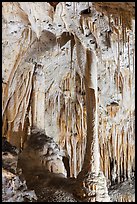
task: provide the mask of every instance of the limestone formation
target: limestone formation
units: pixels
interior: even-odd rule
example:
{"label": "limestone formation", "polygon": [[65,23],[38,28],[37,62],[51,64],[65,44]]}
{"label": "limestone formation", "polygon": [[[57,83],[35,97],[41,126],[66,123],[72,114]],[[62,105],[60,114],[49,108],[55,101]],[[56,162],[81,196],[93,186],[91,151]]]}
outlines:
{"label": "limestone formation", "polygon": [[19,172],[19,168],[17,171],[17,166],[18,156],[19,152],[17,148],[13,147],[9,142],[7,142],[5,138],[3,138],[2,143],[2,202],[35,202],[37,201],[37,197],[34,191],[32,190],[28,190],[25,179],[20,177],[21,173],[21,168]]}
{"label": "limestone formation", "polygon": [[65,178],[67,175],[67,174],[63,161],[62,162],[63,156],[63,150],[62,153],[58,145],[54,142],[53,138],[46,136],[44,133],[37,130],[33,129],[28,141],[27,142],[25,146],[26,146],[22,152],[19,156],[18,165],[18,167],[22,169],[24,174],[27,172],[31,171],[34,169],[36,170],[37,168],[45,170],[47,170],[54,173],[63,174]]}
{"label": "limestone formation", "polygon": [[4,169],[2,169],[2,201],[5,202],[36,202],[37,198],[37,197],[34,191],[28,191],[26,184],[26,183],[21,181],[17,175],[13,174],[10,172]]}
{"label": "limestone formation", "polygon": [[[47,170],[53,173],[76,179],[77,190],[73,192],[75,199],[81,202],[81,199],[89,202],[100,201],[110,201],[107,188],[128,181],[135,176],[135,2],[2,2],[2,134],[12,146],[15,146],[21,152],[18,163],[26,174],[28,169],[47,172]],[[11,159],[14,168],[17,164],[17,158],[11,156],[12,149],[7,155],[3,155],[4,161]],[[33,132],[34,129],[40,132]],[[8,161],[4,166],[8,166]]]}

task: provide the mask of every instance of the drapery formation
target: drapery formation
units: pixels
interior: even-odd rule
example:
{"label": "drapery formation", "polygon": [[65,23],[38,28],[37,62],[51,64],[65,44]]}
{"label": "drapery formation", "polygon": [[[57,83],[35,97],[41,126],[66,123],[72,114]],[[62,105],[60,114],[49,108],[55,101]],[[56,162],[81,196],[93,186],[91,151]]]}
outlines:
{"label": "drapery formation", "polygon": [[112,13],[101,5],[82,2],[60,2],[55,9],[46,2],[4,2],[2,11],[3,19],[3,69],[2,98],[3,120],[3,133],[8,139],[12,143],[22,148],[27,139],[27,135],[33,126],[35,126],[45,130],[46,134],[54,138],[55,140],[66,153],[66,155],[69,159],[70,171],[70,177],[77,177],[83,166],[84,171],[90,163],[89,171],[93,170],[98,172],[99,164],[105,175],[112,182],[121,181],[131,176],[134,172],[134,83],[135,79],[134,71],[134,21],[131,14],[134,9],[132,6],[125,12],[124,7],[120,8],[118,12]]}

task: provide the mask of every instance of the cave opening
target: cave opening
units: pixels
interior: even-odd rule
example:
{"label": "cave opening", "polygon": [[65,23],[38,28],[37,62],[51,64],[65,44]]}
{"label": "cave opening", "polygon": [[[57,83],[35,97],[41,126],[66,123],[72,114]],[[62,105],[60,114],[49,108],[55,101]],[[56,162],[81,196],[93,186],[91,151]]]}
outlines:
{"label": "cave opening", "polygon": [[62,160],[64,164],[65,168],[67,172],[67,177],[70,177],[70,171],[69,158],[64,156],[63,155],[63,159]]}

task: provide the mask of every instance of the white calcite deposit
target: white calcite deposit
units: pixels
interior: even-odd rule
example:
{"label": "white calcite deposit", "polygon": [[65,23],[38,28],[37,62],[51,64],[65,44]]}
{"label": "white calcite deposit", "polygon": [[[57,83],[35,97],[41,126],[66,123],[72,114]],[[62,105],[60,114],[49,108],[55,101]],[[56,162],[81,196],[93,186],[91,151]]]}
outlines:
{"label": "white calcite deposit", "polygon": [[[122,182],[134,176],[135,168],[135,18],[135,7],[134,2],[50,2],[2,2],[2,111],[3,123],[2,130],[8,141],[23,151],[34,126],[42,131],[56,142],[59,147],[65,154],[69,161],[70,177],[77,178],[78,174],[82,179],[86,171],[94,173],[98,176],[100,171],[102,171],[109,185]],[[52,168],[51,164],[46,164],[50,170],[51,168],[56,172],[56,168]],[[61,173],[66,170],[60,170]]]}

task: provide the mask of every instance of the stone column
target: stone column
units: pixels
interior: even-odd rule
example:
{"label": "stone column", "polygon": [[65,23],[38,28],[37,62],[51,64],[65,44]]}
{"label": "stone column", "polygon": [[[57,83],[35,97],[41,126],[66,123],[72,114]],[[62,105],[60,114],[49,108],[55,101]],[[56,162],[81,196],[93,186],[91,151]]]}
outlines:
{"label": "stone column", "polygon": [[33,78],[33,85],[32,102],[32,126],[41,129],[45,130],[45,78],[43,70],[41,65],[35,65],[35,70]]}
{"label": "stone column", "polygon": [[96,63],[91,61],[96,61],[96,58],[92,59],[93,57],[93,53],[92,55],[91,51],[87,50],[86,55],[86,60],[85,77],[85,81],[86,99],[87,119],[87,140],[86,149],[83,166],[82,165],[82,170],[80,174],[83,174],[84,172],[84,176],[87,172],[93,172],[97,175],[98,175],[100,166],[100,159],[98,137],[98,132],[97,128],[98,124],[97,117],[97,70]]}
{"label": "stone column", "polygon": [[78,188],[76,191],[76,195],[82,200],[86,202],[106,202],[104,201],[110,202],[109,198],[106,184],[106,180],[102,172],[100,172],[100,156],[99,149],[98,134],[97,105],[97,73],[96,58],[91,51],[87,50],[86,55],[85,79],[86,98],[87,120],[87,140],[85,154],[84,161],[81,172],[78,175],[77,180],[78,184]]}

